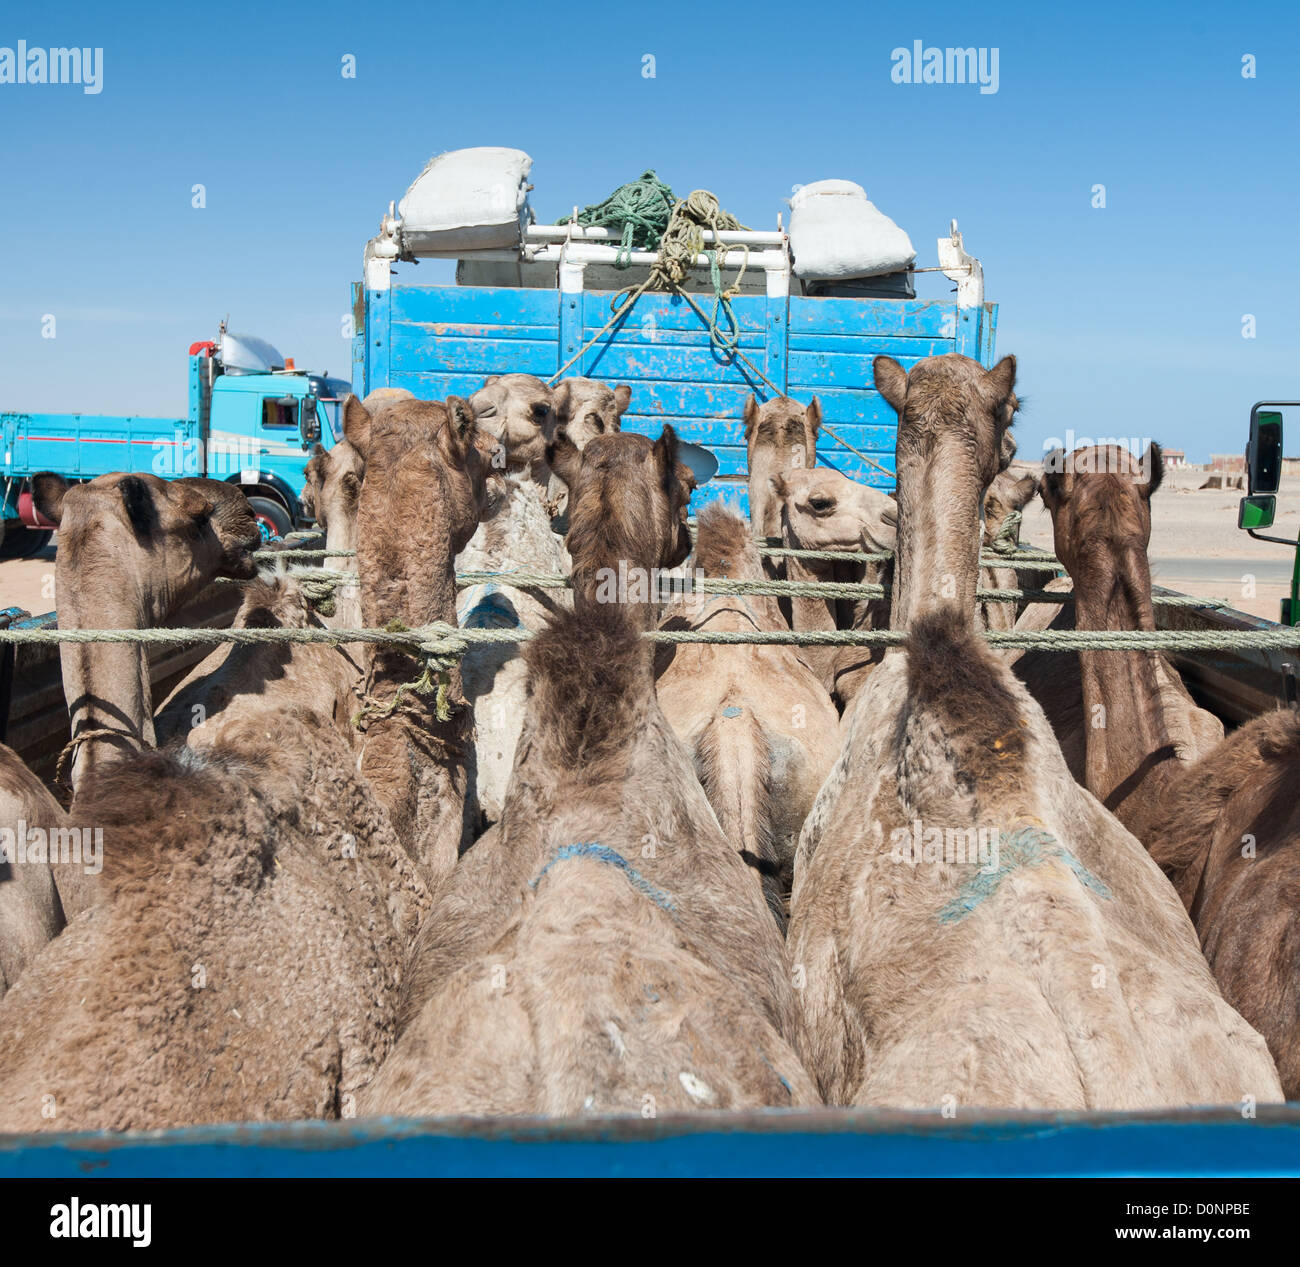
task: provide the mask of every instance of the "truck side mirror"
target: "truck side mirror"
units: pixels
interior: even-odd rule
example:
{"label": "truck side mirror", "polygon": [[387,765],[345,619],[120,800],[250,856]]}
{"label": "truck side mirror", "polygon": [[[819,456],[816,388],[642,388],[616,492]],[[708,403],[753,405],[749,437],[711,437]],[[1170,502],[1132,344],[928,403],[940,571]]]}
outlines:
{"label": "truck side mirror", "polygon": [[1253,412],[1247,453],[1248,487],[1251,494],[1275,494],[1278,490],[1282,465],[1283,443],[1283,417],[1280,411]]}
{"label": "truck side mirror", "polygon": [[304,448],[319,440],[321,435],[321,429],[317,406],[317,398],[313,395],[307,395],[302,399],[300,417],[300,432]]}
{"label": "truck side mirror", "polygon": [[1274,523],[1276,498],[1273,494],[1252,494],[1241,499],[1239,506],[1238,528],[1250,530],[1270,527]]}

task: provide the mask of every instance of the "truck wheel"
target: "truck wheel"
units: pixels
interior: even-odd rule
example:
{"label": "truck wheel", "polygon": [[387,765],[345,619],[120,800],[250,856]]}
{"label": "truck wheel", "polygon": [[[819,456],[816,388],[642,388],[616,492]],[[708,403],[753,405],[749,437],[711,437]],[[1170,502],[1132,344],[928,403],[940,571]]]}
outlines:
{"label": "truck wheel", "polygon": [[269,498],[251,495],[248,499],[265,539],[286,536],[292,529],[292,522],[287,512],[280,503]]}
{"label": "truck wheel", "polygon": [[0,560],[21,559],[31,557],[47,546],[53,535],[53,530],[43,529],[29,529],[16,521],[5,521],[7,525],[0,546]]}

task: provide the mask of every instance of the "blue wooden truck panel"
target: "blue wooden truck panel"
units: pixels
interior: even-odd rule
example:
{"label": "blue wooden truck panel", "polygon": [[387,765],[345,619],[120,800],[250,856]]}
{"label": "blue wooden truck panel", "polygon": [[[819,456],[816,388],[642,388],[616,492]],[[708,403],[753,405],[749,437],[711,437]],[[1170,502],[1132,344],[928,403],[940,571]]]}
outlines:
{"label": "blue wooden truck panel", "polygon": [[[884,352],[909,367],[923,357],[957,351],[992,364],[997,305],[963,308],[949,301],[745,296],[733,300],[741,352],[788,395],[803,401],[818,395],[825,420],[851,444],[892,472],[896,416],[872,387],[872,358]],[[473,393],[490,373],[522,372],[549,378],[609,321],[609,292],[562,293],[555,290],[396,285],[391,290],[366,292],[363,324],[354,342],[354,382],[360,394],[385,386],[405,388],[428,400]],[[714,348],[697,313],[678,296],[645,294],[630,313],[565,372],[632,386],[632,402],[622,426],[651,435],[670,422],[683,438],[709,447],[719,459],[719,479],[702,491],[703,496],[725,495],[745,506],[746,455],[742,423],[744,402],[752,391],[762,400],[773,394],[740,359],[730,360]],[[894,481],[825,435],[817,459],[858,480],[889,488]],[[712,300],[699,300],[707,312]]]}

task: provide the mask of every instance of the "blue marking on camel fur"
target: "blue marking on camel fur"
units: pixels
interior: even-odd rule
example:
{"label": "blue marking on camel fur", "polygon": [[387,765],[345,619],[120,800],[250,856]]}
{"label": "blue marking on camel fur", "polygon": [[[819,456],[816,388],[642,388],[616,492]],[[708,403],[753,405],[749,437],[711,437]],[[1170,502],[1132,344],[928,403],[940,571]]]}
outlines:
{"label": "blue marking on camel fur", "polygon": [[1058,859],[1065,863],[1086,888],[1107,901],[1112,897],[1110,889],[1083,865],[1073,853],[1060,844],[1052,834],[1038,828],[1026,827],[999,844],[999,865],[994,871],[979,871],[966,881],[938,915],[939,921],[946,924],[959,922],[996,893],[1003,879],[1016,867],[1040,865]]}
{"label": "blue marking on camel fur", "polygon": [[611,865],[622,871],[634,888],[670,914],[676,915],[677,909],[668,895],[647,880],[618,852],[597,842],[579,842],[559,847],[548,862],[530,883],[530,887],[535,889],[540,881],[556,863],[573,858],[591,858]]}

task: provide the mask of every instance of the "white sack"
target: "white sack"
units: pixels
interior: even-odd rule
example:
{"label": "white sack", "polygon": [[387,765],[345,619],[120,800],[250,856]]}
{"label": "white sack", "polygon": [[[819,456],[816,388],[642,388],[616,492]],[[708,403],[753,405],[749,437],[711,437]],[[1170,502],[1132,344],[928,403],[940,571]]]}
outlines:
{"label": "white sack", "polygon": [[868,200],[864,188],[850,181],[824,180],[801,187],[791,199],[790,242],[796,275],[807,280],[842,280],[895,273],[908,269],[917,255],[906,233]]}
{"label": "white sack", "polygon": [[527,181],[533,159],[521,150],[498,147],[478,147],[446,152],[431,159],[399,204],[404,243],[408,249],[452,251],[516,247],[531,216],[527,203]]}

